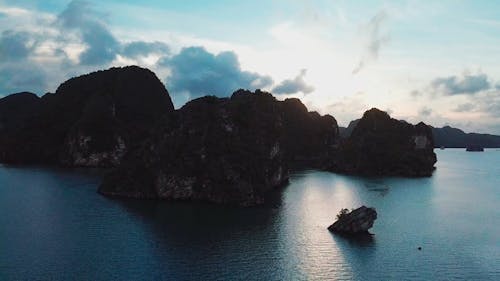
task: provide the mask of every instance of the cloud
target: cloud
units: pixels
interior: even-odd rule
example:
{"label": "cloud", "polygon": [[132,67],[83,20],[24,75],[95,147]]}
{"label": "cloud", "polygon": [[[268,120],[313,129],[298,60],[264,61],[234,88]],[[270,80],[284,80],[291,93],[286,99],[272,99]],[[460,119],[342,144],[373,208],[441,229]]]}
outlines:
{"label": "cloud", "polygon": [[121,53],[123,55],[130,58],[136,58],[143,57],[147,56],[151,54],[168,55],[170,53],[170,49],[168,45],[162,42],[153,42],[135,41],[128,43],[124,44]]}
{"label": "cloud", "polygon": [[30,34],[27,32],[19,32],[11,30],[6,30],[1,33],[0,40],[0,61],[15,61],[19,60],[24,59],[28,56],[32,49],[32,44],[30,44]]}
{"label": "cloud", "polygon": [[[478,108],[478,111],[485,113],[490,116],[500,118],[500,91],[496,90],[498,91],[494,91],[483,93],[482,93],[477,96],[472,97],[473,103],[474,101]],[[500,122],[500,120],[496,121]]]}
{"label": "cloud", "polygon": [[[9,94],[17,92],[28,91],[36,93],[43,93],[47,84],[45,72],[41,68],[36,65],[27,63],[13,63],[3,64],[0,65],[0,97]],[[29,76],[25,74],[29,72]]]}
{"label": "cloud", "polygon": [[384,11],[379,11],[369,22],[366,26],[367,40],[364,53],[362,57],[358,63],[353,70],[352,73],[355,74],[359,73],[366,65],[370,61],[378,59],[379,53],[382,45],[386,43],[389,39],[388,35],[381,33],[382,26],[386,21],[388,17],[387,13]]}
{"label": "cloud", "polygon": [[410,95],[415,98],[422,96],[423,94],[422,92],[417,90],[414,90],[410,92]]}
{"label": "cloud", "polygon": [[419,111],[419,116],[427,117],[431,115],[432,113],[432,109],[431,109],[427,107],[422,107]]}
{"label": "cloud", "polygon": [[326,107],[328,113],[334,116],[340,124],[347,126],[350,121],[361,118],[364,112],[370,108],[365,102],[365,94],[361,92],[355,93],[357,94],[342,97]]}
{"label": "cloud", "polygon": [[187,92],[190,98],[194,98],[206,95],[227,96],[237,89],[241,88],[250,89],[264,88],[272,85],[273,81],[271,77],[252,72],[242,70],[239,63],[237,55],[229,50],[215,55],[207,51],[202,47],[188,47],[182,49],[179,53],[171,57],[163,58],[158,65],[170,68],[171,74],[166,80],[167,87],[173,95],[179,94]]}
{"label": "cloud", "polygon": [[483,116],[495,117],[500,118],[500,90],[493,90],[491,91],[483,92],[473,95],[468,96],[469,101],[465,103],[460,104],[453,110],[456,112],[479,113]]}
{"label": "cloud", "polygon": [[[190,47],[182,49],[180,53],[172,56],[168,43],[138,41],[126,42],[120,41],[111,31],[106,20],[106,14],[96,10],[89,2],[74,0],[69,3],[64,10],[57,15],[47,14],[16,8],[0,8],[0,12],[3,16],[2,23],[9,22],[14,23],[4,29],[0,26],[0,86],[0,95],[8,94],[16,91],[27,90],[43,93],[49,90],[49,86],[54,90],[59,83],[72,76],[116,65],[129,64],[137,64],[150,67],[155,71],[166,76],[169,90],[186,101],[191,98],[209,94],[226,96],[239,88],[253,89],[270,87],[274,82],[270,76],[242,70],[237,55],[233,52],[224,52],[213,54],[200,47]],[[37,22],[38,26],[33,26],[33,22]],[[161,62],[156,60],[161,57]]]}
{"label": "cloud", "polygon": [[68,4],[65,10],[58,15],[57,22],[62,28],[79,32],[80,35],[83,42],[88,48],[79,55],[80,63],[84,65],[100,65],[109,63],[113,61],[120,48],[120,44],[108,29],[105,23],[101,20],[102,16],[93,9],[89,2],[74,0]]}
{"label": "cloud", "polygon": [[16,7],[10,7],[0,6],[0,15],[1,17],[18,16],[24,16],[29,15],[29,11],[27,10]]}
{"label": "cloud", "polygon": [[[117,64],[148,64],[164,75],[169,74],[166,80],[170,91],[189,98],[210,94],[226,96],[239,88],[253,89],[269,87],[274,83],[270,76],[242,70],[235,52],[210,53],[201,47],[190,47],[182,49],[180,53],[172,56],[168,44],[161,42],[147,42],[143,41],[123,42],[117,39],[108,27],[105,14],[96,10],[89,2],[74,0],[69,3],[63,11],[56,16],[40,22],[40,27],[35,27],[21,24],[13,30],[2,31],[0,39],[0,70],[5,80],[9,77],[9,81],[3,81],[2,94],[17,90],[25,83],[26,88],[35,89],[39,92],[46,91],[47,80],[55,80],[59,82],[71,75],[83,73]],[[37,14],[23,9],[8,8],[0,10],[3,15],[16,17],[16,21],[23,22],[19,17],[37,17]],[[24,64],[22,68],[6,61],[15,61]],[[162,57],[161,62],[156,63],[156,57]],[[154,54],[153,60],[147,57]],[[34,32],[20,31],[28,29]]]}
{"label": "cloud", "polygon": [[36,35],[24,31],[4,30],[0,36],[0,96],[15,92],[30,91],[39,93],[45,90],[47,84],[45,73],[36,62],[31,61],[29,58],[35,48]]}
{"label": "cloud", "polygon": [[437,78],[431,81],[430,87],[434,92],[441,93],[445,95],[458,95],[462,94],[471,95],[478,93],[485,90],[489,90],[492,86],[488,79],[487,75],[480,73],[476,74],[465,74],[461,76],[451,76],[447,77]]}
{"label": "cloud", "polygon": [[469,102],[467,103],[460,104],[453,110],[456,112],[470,112],[474,110],[475,110],[476,106],[475,104]]}
{"label": "cloud", "polygon": [[293,79],[287,79],[283,81],[275,87],[273,88],[272,92],[276,94],[294,94],[300,92],[305,93],[303,94],[308,94],[314,91],[314,87],[307,85],[305,81],[304,82],[304,78],[306,74],[306,69],[304,69]]}

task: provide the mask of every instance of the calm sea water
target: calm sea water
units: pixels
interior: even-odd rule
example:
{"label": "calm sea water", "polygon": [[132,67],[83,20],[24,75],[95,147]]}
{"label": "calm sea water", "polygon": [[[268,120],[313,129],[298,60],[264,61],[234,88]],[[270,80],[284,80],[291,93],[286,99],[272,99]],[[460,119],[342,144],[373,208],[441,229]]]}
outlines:
{"label": "calm sea water", "polygon": [[[421,179],[383,178],[364,178],[309,171],[293,174],[290,185],[277,194],[266,206],[244,209],[202,204],[125,200],[113,200],[97,195],[96,190],[100,177],[99,171],[29,167],[0,167],[0,280],[133,280],[137,279],[154,280],[362,280],[500,280],[500,150],[488,150],[483,153],[469,153],[462,150],[438,150],[437,169],[433,177]],[[330,234],[326,229],[341,208],[354,208],[364,204],[377,208],[379,217],[371,231],[375,234],[372,240],[350,240]]]}

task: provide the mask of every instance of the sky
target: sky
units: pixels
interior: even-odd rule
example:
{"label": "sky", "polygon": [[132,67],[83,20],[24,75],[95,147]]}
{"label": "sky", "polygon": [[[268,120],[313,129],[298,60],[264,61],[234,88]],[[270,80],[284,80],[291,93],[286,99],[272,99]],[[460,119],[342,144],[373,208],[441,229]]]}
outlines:
{"label": "sky", "polygon": [[254,89],[260,88],[271,92],[279,99],[298,97],[312,110],[333,115],[344,127],[352,120],[361,117],[364,111],[374,107],[387,111],[393,117],[415,123],[422,121],[437,127],[449,125],[471,132],[500,134],[500,12],[500,1],[343,1],[271,0],[237,1],[221,0],[171,1],[149,0],[74,1],[52,0],[44,1],[0,0],[0,97],[20,91],[30,91],[39,95],[56,90],[58,85],[71,77],[114,66],[137,65],[151,69],[166,86],[177,108],[194,98],[206,95],[227,96],[239,88]]}

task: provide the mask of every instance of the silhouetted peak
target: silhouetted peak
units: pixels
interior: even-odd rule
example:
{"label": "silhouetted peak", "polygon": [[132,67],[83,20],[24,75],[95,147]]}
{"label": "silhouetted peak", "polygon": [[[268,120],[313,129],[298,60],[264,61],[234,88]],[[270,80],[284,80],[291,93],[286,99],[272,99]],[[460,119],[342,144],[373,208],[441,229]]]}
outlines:
{"label": "silhouetted peak", "polygon": [[94,72],[71,78],[60,85],[56,91],[56,94],[71,92],[101,92],[111,94],[119,93],[124,94],[135,91],[139,91],[145,93],[162,91],[167,94],[168,93],[163,84],[157,77],[156,74],[148,69],[135,66],[126,66],[124,67],[115,67],[105,70],[101,70]]}
{"label": "silhouetted peak", "polygon": [[232,101],[233,100],[242,99],[242,100],[253,99],[257,98],[272,101],[276,101],[276,99],[269,93],[258,89],[253,92],[249,90],[241,89],[236,90],[231,96]]}
{"label": "silhouetted peak", "polygon": [[36,94],[29,92],[18,92],[20,93],[15,93],[7,96],[1,99],[0,98],[0,103],[13,102],[29,102],[39,100],[39,98]]}
{"label": "silhouetted peak", "polygon": [[296,112],[303,113],[307,113],[308,111],[306,107],[301,101],[300,99],[296,98],[288,98],[284,100],[283,103],[285,107],[292,110]]}
{"label": "silhouetted peak", "polygon": [[[425,123],[421,121],[422,122],[420,122],[415,126],[422,127],[427,127],[432,128],[426,124]],[[404,122],[407,123],[409,122]]]}
{"label": "silhouetted peak", "polygon": [[218,104],[223,101],[228,99],[226,98],[220,98],[216,96],[212,95],[208,96],[205,96],[194,99],[189,101],[183,106],[182,106],[181,110],[184,110],[194,108],[199,106],[200,105],[213,105]]}
{"label": "silhouetted peak", "polygon": [[451,132],[456,133],[465,134],[465,132],[463,130],[449,126],[450,125],[445,125],[447,126],[442,127],[442,130],[446,131],[444,132],[453,133]]}
{"label": "silhouetted peak", "polygon": [[364,113],[363,118],[367,118],[371,119],[375,118],[376,119],[390,119],[390,117],[388,113],[384,111],[380,110],[376,108],[372,108]]}

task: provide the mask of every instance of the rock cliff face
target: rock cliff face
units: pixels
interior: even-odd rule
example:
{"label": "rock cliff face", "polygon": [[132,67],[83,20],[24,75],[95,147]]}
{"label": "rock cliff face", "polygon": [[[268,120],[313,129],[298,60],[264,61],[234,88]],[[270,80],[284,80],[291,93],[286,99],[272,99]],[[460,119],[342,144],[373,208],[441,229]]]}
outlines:
{"label": "rock cliff face", "polygon": [[341,138],[345,138],[343,139],[349,138],[360,119],[355,119],[357,120],[352,120],[348,125],[347,127],[339,127],[340,133]]}
{"label": "rock cliff face", "polygon": [[31,147],[23,145],[21,145],[20,138],[22,132],[19,128],[24,128],[37,113],[39,108],[40,98],[34,94],[26,92],[9,95],[9,96],[0,99],[0,159],[4,162],[15,162],[15,160],[24,160],[24,158],[29,158]]}
{"label": "rock cliff face", "polygon": [[33,113],[7,135],[3,137],[0,147],[0,161],[12,163],[51,163],[72,166],[116,166],[127,150],[145,139],[158,119],[173,112],[173,105],[165,88],[152,71],[132,66],[133,67],[115,68],[96,72],[71,79],[61,84],[54,94],[49,93],[40,98],[33,106]]}
{"label": "rock cliff face", "polygon": [[99,187],[99,192],[106,195],[145,198],[154,198],[208,201],[212,202],[247,206],[261,203],[266,192],[287,182],[288,178],[288,169],[283,159],[283,146],[280,142],[284,129],[280,105],[270,94],[259,91],[253,93],[245,91],[237,91],[229,98],[203,97],[189,102],[177,111],[174,118],[165,120],[164,124],[156,132],[154,136],[139,149],[128,154],[123,164],[104,178],[103,184]]}
{"label": "rock cliff face", "polygon": [[271,94],[258,90],[254,93],[239,89],[229,98],[204,97],[189,102],[176,113],[174,118],[166,119],[149,141],[144,146],[129,154],[122,165],[106,177],[99,190],[103,194],[115,196],[194,200],[199,200],[248,206],[263,202],[265,193],[273,188],[287,182],[289,165],[316,166],[327,160],[328,151],[333,150],[338,140],[338,127],[334,118],[307,111],[306,107],[297,99],[288,99],[284,101],[277,101]]}
{"label": "rock cliff face", "polygon": [[4,133],[12,131],[18,128],[23,126],[35,115],[39,105],[40,101],[39,97],[32,93],[27,92],[23,92],[10,95],[4,98],[0,99],[0,132]]}
{"label": "rock cliff face", "polygon": [[421,176],[429,176],[433,173],[436,156],[433,150],[434,146],[431,128],[423,123],[415,125],[393,119],[385,112],[374,108],[366,112],[354,129],[350,137],[344,141],[339,151],[338,157],[332,161],[331,170],[345,173],[386,176],[387,175],[416,177]]}
{"label": "rock cliff face", "polygon": [[365,206],[361,206],[361,207],[351,211],[352,212],[342,212],[338,216],[337,220],[333,224],[328,227],[328,230],[339,233],[344,234],[355,234],[368,233],[368,230],[373,226],[374,222],[377,217],[377,211],[373,208],[369,208]]}
{"label": "rock cliff face", "polygon": [[338,147],[339,141],[339,128],[334,117],[327,115],[322,116],[316,112],[309,112],[299,99],[287,99],[280,103],[282,110],[284,126],[284,134],[281,141],[284,148],[286,162],[295,168],[314,168],[323,169]]}

